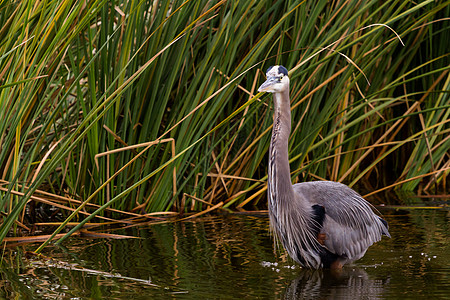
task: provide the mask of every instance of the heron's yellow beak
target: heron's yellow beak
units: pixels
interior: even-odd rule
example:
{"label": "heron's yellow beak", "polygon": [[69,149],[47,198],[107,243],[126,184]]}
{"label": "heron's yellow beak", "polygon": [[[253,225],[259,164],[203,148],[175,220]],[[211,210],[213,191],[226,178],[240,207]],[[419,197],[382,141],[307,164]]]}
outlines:
{"label": "heron's yellow beak", "polygon": [[263,92],[270,91],[270,89],[274,84],[279,83],[279,78],[277,77],[268,77],[266,81],[258,88],[258,92]]}

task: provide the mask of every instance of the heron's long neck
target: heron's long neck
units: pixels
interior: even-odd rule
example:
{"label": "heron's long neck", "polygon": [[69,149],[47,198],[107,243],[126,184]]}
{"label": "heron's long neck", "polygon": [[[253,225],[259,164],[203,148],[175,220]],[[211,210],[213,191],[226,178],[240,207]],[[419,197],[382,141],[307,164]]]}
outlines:
{"label": "heron's long neck", "polygon": [[272,135],[269,153],[268,182],[268,186],[269,206],[276,207],[278,202],[288,201],[293,198],[294,192],[292,186],[288,156],[288,141],[291,128],[291,114],[289,98],[289,92],[287,89],[284,93],[273,93],[274,101],[274,119]]}

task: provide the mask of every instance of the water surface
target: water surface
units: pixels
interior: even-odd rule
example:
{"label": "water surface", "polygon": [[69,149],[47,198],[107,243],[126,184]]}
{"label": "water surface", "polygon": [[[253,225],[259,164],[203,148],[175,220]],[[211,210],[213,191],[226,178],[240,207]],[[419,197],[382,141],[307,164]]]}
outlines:
{"label": "water surface", "polygon": [[232,299],[450,299],[450,281],[449,212],[444,210],[388,210],[383,213],[390,226],[391,239],[385,238],[370,248],[364,258],[338,272],[324,270],[314,271],[302,269],[280,250],[276,250],[268,229],[268,218],[260,216],[213,216],[182,223],[162,224],[119,232],[140,237],[136,239],[116,240],[71,238],[61,246],[50,245],[42,252],[48,259],[27,256],[25,251],[34,251],[38,244],[27,245],[5,250],[3,256],[0,297],[27,299]]}

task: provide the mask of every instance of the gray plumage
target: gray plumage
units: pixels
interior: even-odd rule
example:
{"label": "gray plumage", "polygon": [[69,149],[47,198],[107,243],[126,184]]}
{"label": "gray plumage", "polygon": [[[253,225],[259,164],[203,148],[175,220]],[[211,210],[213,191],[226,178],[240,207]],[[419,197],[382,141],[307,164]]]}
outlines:
{"label": "gray plumage", "polygon": [[268,181],[268,204],[271,227],[290,256],[304,267],[313,268],[329,267],[334,268],[339,268],[362,257],[369,246],[380,240],[382,235],[390,236],[388,230],[387,222],[376,215],[373,211],[369,203],[356,192],[345,185],[337,182],[327,181],[319,181],[300,183],[292,185],[288,157],[288,141],[291,128],[290,100],[289,95],[289,81],[287,69],[282,66],[274,66],[267,69],[267,80],[259,87],[258,91],[264,91],[273,93],[274,105],[274,121],[269,152]]}

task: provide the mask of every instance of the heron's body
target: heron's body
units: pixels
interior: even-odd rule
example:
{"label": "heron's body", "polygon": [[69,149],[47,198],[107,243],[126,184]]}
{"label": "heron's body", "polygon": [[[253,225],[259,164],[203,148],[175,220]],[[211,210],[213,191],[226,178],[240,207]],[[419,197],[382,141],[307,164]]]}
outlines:
{"label": "heron's body", "polygon": [[345,185],[340,183],[329,181],[319,181],[300,183],[292,185],[288,158],[288,141],[291,128],[291,121],[289,91],[289,80],[286,69],[281,66],[270,67],[267,73],[268,80],[260,86],[259,91],[273,92],[274,104],[274,121],[269,154],[268,183],[268,199],[269,213],[271,226],[290,256],[304,267],[315,268],[339,268],[362,257],[369,246],[380,240],[382,235],[389,236],[387,222],[378,217],[372,210],[370,204],[357,193]]}

